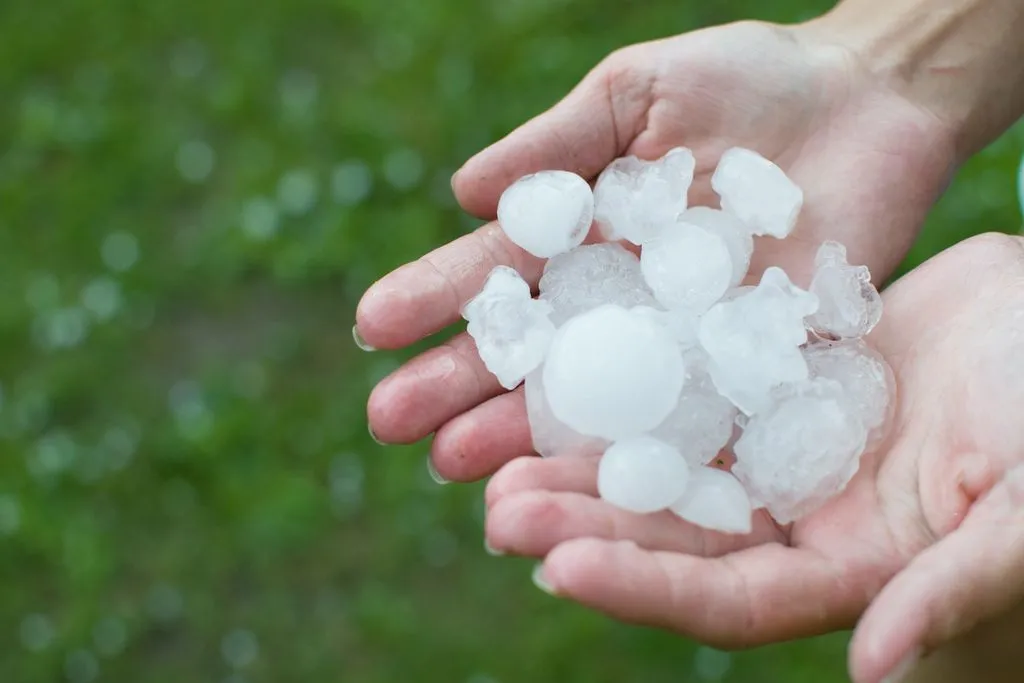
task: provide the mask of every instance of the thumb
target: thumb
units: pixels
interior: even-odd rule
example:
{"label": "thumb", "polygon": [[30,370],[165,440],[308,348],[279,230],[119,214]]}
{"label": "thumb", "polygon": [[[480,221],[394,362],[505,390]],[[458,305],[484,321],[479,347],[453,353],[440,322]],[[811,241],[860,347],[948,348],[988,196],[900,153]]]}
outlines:
{"label": "thumb", "polygon": [[966,633],[979,624],[1004,613],[1024,598],[1024,466],[1019,465],[1009,471],[972,507],[959,528],[919,555],[882,590],[862,618],[855,632],[850,649],[850,673],[856,683],[876,683],[898,679],[922,652],[928,652]]}
{"label": "thumb", "polygon": [[654,76],[646,64],[644,46],[634,46],[617,51],[601,62],[557,105],[521,126],[501,140],[472,157],[453,177],[452,184],[456,198],[465,210],[484,219],[494,219],[500,194],[513,182],[524,175],[542,170],[568,170],[589,179],[597,174],[609,163],[627,149],[645,120],[650,98],[650,86]]}

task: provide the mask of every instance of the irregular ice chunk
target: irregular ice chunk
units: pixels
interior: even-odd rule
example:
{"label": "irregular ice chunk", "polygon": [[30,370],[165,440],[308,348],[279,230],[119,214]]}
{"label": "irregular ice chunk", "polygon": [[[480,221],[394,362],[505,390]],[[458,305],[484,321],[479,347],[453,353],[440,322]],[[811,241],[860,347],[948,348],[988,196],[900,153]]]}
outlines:
{"label": "irregular ice chunk", "polygon": [[671,506],[671,510],[682,519],[706,529],[732,534],[749,534],[752,529],[752,506],[748,495],[739,481],[732,475],[724,471],[707,467],[699,467],[692,470],[688,487],[683,496]]}
{"label": "irregular ice chunk", "polygon": [[685,493],[690,477],[690,467],[684,458],[672,447],[650,436],[638,436],[616,442],[606,450],[599,463],[598,478],[598,490],[601,498],[616,506],[636,513],[651,513],[668,508]]}
{"label": "irregular ice chunk", "polygon": [[695,362],[687,363],[686,378],[676,409],[650,434],[676,448],[695,467],[711,462],[731,438],[737,411],[730,401],[718,393],[705,367]]}
{"label": "irregular ice chunk", "polygon": [[667,311],[649,306],[637,306],[631,309],[634,314],[642,316],[663,327],[677,342],[683,350],[695,347],[698,343],[697,333],[699,329],[700,319],[698,315],[687,309],[675,309]]}
{"label": "irregular ice chunk", "polygon": [[531,298],[530,287],[515,270],[500,265],[491,271],[480,293],[463,306],[462,315],[468,322],[467,331],[476,343],[478,352],[488,371],[495,375],[503,387],[510,390],[516,387],[528,373],[541,364],[555,332],[554,326],[549,319],[551,308],[548,303]]}
{"label": "irregular ice chunk", "polygon": [[647,161],[631,156],[614,160],[600,175],[594,189],[595,217],[604,236],[611,241],[626,240],[638,245],[642,244],[664,227],[670,225],[687,206],[687,193],[692,182],[695,166],[693,154],[687,148],[674,148],[659,160]]}
{"label": "irregular ice chunk", "polygon": [[820,378],[798,385],[769,410],[750,419],[734,450],[737,460],[733,472],[755,502],[766,507],[778,523],[787,524],[811,513],[844,489],[859,467],[859,460],[866,444],[866,429],[857,417],[847,410],[842,386],[834,380]]}
{"label": "irregular ice chunk", "polygon": [[655,299],[643,279],[639,259],[632,253],[619,244],[604,243],[581,246],[567,253],[555,256],[546,263],[539,285],[541,299],[549,302],[553,308],[551,318],[557,327],[573,316],[604,304],[616,304],[626,308],[642,305],[655,306]]}
{"label": "irregular ice chunk", "polygon": [[753,250],[753,239],[749,229],[736,217],[723,211],[707,207],[698,206],[689,208],[679,218],[679,222],[698,226],[721,237],[728,248],[733,267],[733,273],[730,282],[731,287],[737,286],[747,275]]}
{"label": "irregular ice chunk", "polygon": [[798,346],[806,342],[807,335],[803,319],[815,311],[818,304],[815,296],[793,285],[782,269],[771,267],[765,271],[760,283],[754,290],[715,305],[702,317],[699,335],[700,343],[710,358],[709,371],[716,388],[746,414],[751,415],[768,408],[772,400],[772,390],[780,385],[808,379],[808,368]]}
{"label": "irregular ice chunk", "polygon": [[803,201],[803,192],[778,166],[752,150],[732,147],[723,154],[711,180],[712,188],[721,198],[722,209],[742,220],[755,235],[768,235],[781,239],[787,237],[795,226]]}
{"label": "irregular ice chunk", "polygon": [[817,295],[821,303],[819,309],[808,321],[813,328],[841,338],[856,338],[868,334],[880,320],[883,306],[880,294],[871,282],[870,272],[866,266],[856,266],[848,264],[846,247],[837,242],[825,241],[819,249],[815,261],[816,270],[809,290]]}
{"label": "irregular ice chunk", "polygon": [[603,305],[571,319],[558,330],[550,347],[544,367],[543,382],[547,400],[556,418],[579,433],[613,441],[642,434],[659,425],[675,407],[684,381],[684,364],[679,346],[663,328],[645,317],[615,305]]}
{"label": "irregular ice chunk", "polygon": [[643,276],[659,302],[666,308],[686,308],[699,313],[704,312],[720,298],[729,287],[733,276],[733,265],[728,247],[721,237],[698,226],[686,223],[676,223],[663,230],[644,244],[640,259]]}
{"label": "irregular ice chunk", "polygon": [[807,346],[803,352],[812,378],[826,378],[839,382],[843,387],[847,410],[861,421],[869,432],[869,442],[885,435],[877,433],[884,430],[894,407],[895,379],[891,368],[881,355],[858,340],[840,342],[818,342]]}
{"label": "irregular ice chunk", "polygon": [[511,241],[535,256],[546,258],[565,252],[581,244],[586,237],[593,221],[594,202],[591,188],[583,178],[570,172],[550,170],[524,176],[507,188],[500,198],[497,210],[498,222]]}
{"label": "irregular ice chunk", "polygon": [[539,368],[526,375],[524,391],[528,420],[530,426],[533,448],[542,457],[552,457],[562,455],[576,455],[597,454],[603,452],[610,443],[595,437],[589,437],[579,434],[555,418],[547,402],[543,386],[543,370]]}

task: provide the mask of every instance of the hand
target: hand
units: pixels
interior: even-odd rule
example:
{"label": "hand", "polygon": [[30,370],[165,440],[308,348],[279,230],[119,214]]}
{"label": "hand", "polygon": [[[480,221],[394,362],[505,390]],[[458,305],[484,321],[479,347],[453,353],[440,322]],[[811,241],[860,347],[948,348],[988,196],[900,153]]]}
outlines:
{"label": "hand", "polygon": [[[698,164],[691,205],[717,204],[708,181],[721,153],[733,144],[753,148],[779,163],[805,191],[805,208],[795,233],[785,241],[759,240],[751,268],[755,278],[768,265],[782,265],[797,282],[806,281],[813,254],[822,240],[835,239],[847,245],[851,262],[868,264],[877,280],[887,277],[909,247],[924,216],[948,180],[954,163],[952,137],[936,117],[911,103],[868,72],[851,51],[818,38],[813,26],[783,27],[749,22],[708,29],[623,49],[603,61],[562,102],[470,160],[452,179],[461,206],[480,216],[493,218],[501,192],[519,176],[542,169],[569,169],[591,179],[618,155],[633,154],[652,159],[681,144],[694,150]],[[437,471],[450,480],[473,480],[490,474],[511,458],[532,451],[521,391],[507,394],[481,364],[471,339],[464,333],[414,359],[381,382],[370,397],[368,412],[371,429],[382,442],[411,443],[435,433],[431,454]],[[392,272],[370,288],[357,308],[358,331],[369,345],[387,350],[405,347],[458,321],[460,306],[477,292],[494,265],[509,265],[535,285],[544,264],[508,242],[494,222]]]}
{"label": "hand", "polygon": [[[705,532],[668,513],[644,516],[621,511],[596,497],[596,460],[580,457],[518,458],[496,473],[487,489],[487,539],[496,550],[544,558],[542,581],[553,592],[626,621],[662,627],[727,648],[750,646],[857,626],[850,652],[850,672],[857,683],[877,683],[902,662],[928,652],[1024,599],[1024,432],[1020,417],[1024,399],[1024,240],[1003,235],[987,235],[970,239],[932,259],[885,291],[885,316],[869,340],[889,361],[897,377],[898,395],[893,429],[885,444],[863,458],[860,469],[846,491],[817,512],[784,529],[759,510],[752,535],[738,537]],[[974,669],[980,680],[995,680]]]}

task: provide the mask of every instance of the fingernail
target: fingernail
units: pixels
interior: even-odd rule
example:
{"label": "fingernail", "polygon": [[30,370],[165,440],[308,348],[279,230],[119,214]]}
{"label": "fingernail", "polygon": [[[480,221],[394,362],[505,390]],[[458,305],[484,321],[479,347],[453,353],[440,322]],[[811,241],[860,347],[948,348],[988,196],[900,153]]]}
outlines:
{"label": "fingernail", "polygon": [[379,445],[388,445],[384,443],[386,442],[381,441],[378,437],[373,430],[371,425],[368,422],[367,426],[367,430],[373,441]]}
{"label": "fingernail", "polygon": [[377,350],[376,348],[366,342],[361,335],[356,324],[352,326],[352,337],[357,347],[366,352],[372,352]]}
{"label": "fingernail", "polygon": [[546,579],[543,572],[543,564],[537,564],[533,570],[531,579],[535,586],[543,592],[556,597],[556,595],[554,588]]}
{"label": "fingernail", "polygon": [[901,683],[916,667],[920,660],[922,651],[918,648],[913,650],[909,653],[882,679],[881,683]]}
{"label": "fingernail", "polygon": [[501,550],[495,548],[491,546],[487,539],[485,537],[484,542],[484,548],[487,554],[493,557],[497,557],[504,556],[505,552]]}
{"label": "fingernail", "polygon": [[431,458],[428,454],[427,461],[427,468],[430,478],[436,483],[440,485],[445,485],[451,482],[446,479],[436,470]]}

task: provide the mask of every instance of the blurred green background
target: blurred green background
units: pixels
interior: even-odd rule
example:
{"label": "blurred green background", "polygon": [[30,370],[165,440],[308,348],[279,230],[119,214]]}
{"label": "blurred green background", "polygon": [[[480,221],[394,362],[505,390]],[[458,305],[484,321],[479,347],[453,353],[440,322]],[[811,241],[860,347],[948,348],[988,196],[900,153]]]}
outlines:
{"label": "blurred green background", "polygon": [[[367,435],[363,405],[372,384],[400,363],[400,354],[359,354],[349,338],[355,301],[375,277],[474,226],[453,204],[448,177],[466,157],[557,100],[597,61],[617,46],[743,17],[789,21],[812,16],[830,3],[809,1],[684,3],[674,0],[310,0],[130,2],[4,0],[0,5],[0,679],[5,683],[340,681],[346,683],[662,683],[690,681],[825,683],[844,680],[844,635],[730,655],[666,635],[621,625],[543,595],[530,584],[531,562],[487,556],[482,548],[481,485],[438,487],[424,468],[428,445],[382,449]],[[1024,139],[1019,128],[970,163],[933,215],[908,266],[973,232],[1020,227],[1014,176]]]}

